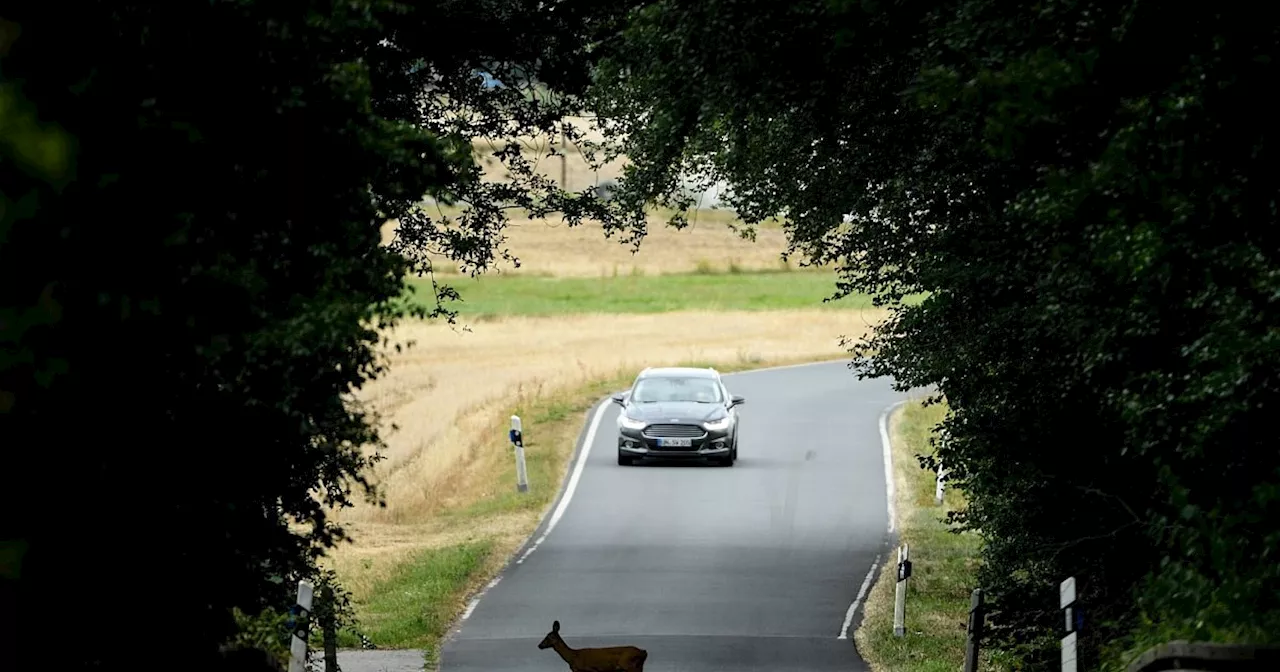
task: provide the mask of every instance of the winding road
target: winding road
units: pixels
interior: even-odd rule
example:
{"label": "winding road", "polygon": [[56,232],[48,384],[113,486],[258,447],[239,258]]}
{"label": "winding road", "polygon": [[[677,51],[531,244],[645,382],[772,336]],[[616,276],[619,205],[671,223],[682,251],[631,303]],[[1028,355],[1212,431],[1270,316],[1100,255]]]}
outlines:
{"label": "winding road", "polygon": [[[554,509],[500,577],[472,604],[441,651],[443,672],[566,671],[567,665],[552,651],[535,646],[559,619],[565,641],[574,648],[629,644],[648,650],[647,671],[865,671],[851,639],[862,599],[888,549],[890,527],[883,420],[889,408],[907,397],[884,380],[860,381],[840,362],[724,374],[730,392],[744,396],[738,461],[732,468],[678,464],[616,465],[615,418],[620,408],[606,400],[593,408],[567,482]],[[365,668],[342,662],[347,672]]]}

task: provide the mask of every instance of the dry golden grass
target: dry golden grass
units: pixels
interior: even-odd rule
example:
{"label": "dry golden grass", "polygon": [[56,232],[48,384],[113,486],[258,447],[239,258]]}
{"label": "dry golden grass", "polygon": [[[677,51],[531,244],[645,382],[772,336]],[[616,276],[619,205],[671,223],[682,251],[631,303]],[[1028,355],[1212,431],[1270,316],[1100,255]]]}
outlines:
{"label": "dry golden grass", "polygon": [[[779,225],[761,226],[753,243],[729,228],[729,223],[741,223],[731,211],[703,209],[688,212],[690,226],[681,232],[665,226],[670,213],[655,213],[649,217],[647,234],[638,252],[633,254],[630,246],[604,237],[601,225],[593,223],[571,228],[557,218],[532,220],[514,215],[506,232],[506,245],[521,262],[520,269],[505,263],[496,268],[504,273],[544,275],[559,277],[596,277],[633,273],[654,274],[718,271],[776,269],[783,265],[780,255],[786,248],[785,234]],[[578,191],[619,177],[626,158],[619,158],[596,171],[577,148],[570,144],[562,157],[540,157],[551,138],[525,138],[527,159],[536,160],[535,172],[557,180],[563,175],[567,189]],[[489,156],[491,149],[484,140],[475,142],[477,159],[487,180],[506,181],[502,164]],[[442,257],[435,258],[437,271],[445,275],[456,273],[456,265]],[[390,243],[397,223],[393,219],[382,227],[383,244]],[[457,215],[457,209],[426,206],[431,214]],[[598,141],[600,135],[587,133]]]}
{"label": "dry golden grass", "polygon": [[[562,145],[558,136],[524,137],[520,139],[524,149],[524,157],[533,164],[535,172],[546,177],[559,181],[563,178],[565,188],[572,191],[578,191],[595,186],[606,180],[617,180],[627,162],[625,157],[618,157],[597,167],[592,165],[583,148],[572,143]],[[478,139],[473,144],[476,158],[487,180],[504,181],[508,178],[504,164],[491,156],[496,145],[485,139]],[[585,131],[588,141],[599,143],[603,137],[588,128],[579,120],[569,120],[577,127]],[[547,156],[549,150],[554,148],[558,152],[558,156]]]}
{"label": "dry golden grass", "polygon": [[[650,217],[646,236],[637,252],[617,239],[606,239],[601,224],[587,223],[572,228],[557,220],[513,219],[506,231],[506,247],[521,261],[518,269],[506,262],[495,268],[505,274],[524,274],[557,277],[603,277],[632,274],[656,275],[678,273],[779,269],[784,266],[781,256],[787,245],[784,231],[779,227],[758,229],[755,242],[744,239],[726,224],[733,216],[722,211],[697,211],[690,214],[690,227],[679,231],[664,225],[665,219],[656,215]],[[435,260],[437,271],[444,275],[456,274],[456,265],[441,256]],[[383,241],[390,242],[397,222],[392,221],[383,226]]]}
{"label": "dry golden grass", "polygon": [[[470,325],[470,334],[437,322],[404,324],[393,333],[393,342],[412,339],[417,345],[392,357],[390,373],[363,389],[360,397],[398,429],[383,431],[388,445],[375,476],[386,494],[386,509],[363,505],[341,513],[357,540],[336,550],[331,561],[358,600],[416,550],[446,546],[478,537],[494,540],[496,548],[485,576],[492,574],[536,526],[542,510],[500,511],[461,516],[456,513],[510,490],[511,453],[504,434],[511,411],[540,399],[582,395],[585,385],[603,379],[625,380],[645,366],[694,361],[740,366],[841,358],[838,336],[864,334],[885,315],[882,311],[805,311],[698,313],[507,318]],[[572,416],[562,423],[561,436],[546,437],[555,456],[550,472],[562,475],[582,420]],[[710,330],[670,330],[670,324],[694,321],[716,325]]]}
{"label": "dry golden grass", "polygon": [[664,226],[659,217],[650,217],[648,232],[638,252],[633,253],[631,246],[604,238],[602,226],[595,224],[585,224],[571,229],[563,224],[525,220],[513,223],[509,231],[509,247],[522,263],[519,271],[556,276],[605,276],[638,273],[649,275],[714,271],[778,269],[782,267],[781,254],[786,248],[785,233],[779,228],[758,230],[755,242],[744,240],[724,223],[723,213],[702,211],[691,216],[691,226],[680,231]]}

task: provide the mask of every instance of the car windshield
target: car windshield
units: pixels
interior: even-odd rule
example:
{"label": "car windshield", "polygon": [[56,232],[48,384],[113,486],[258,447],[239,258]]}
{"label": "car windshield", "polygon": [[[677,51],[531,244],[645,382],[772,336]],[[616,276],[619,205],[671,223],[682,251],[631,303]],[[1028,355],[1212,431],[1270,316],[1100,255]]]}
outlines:
{"label": "car windshield", "polygon": [[708,378],[686,377],[656,377],[640,380],[635,387],[631,399],[639,403],[662,402],[688,402],[715,403],[722,400],[719,387],[714,380]]}

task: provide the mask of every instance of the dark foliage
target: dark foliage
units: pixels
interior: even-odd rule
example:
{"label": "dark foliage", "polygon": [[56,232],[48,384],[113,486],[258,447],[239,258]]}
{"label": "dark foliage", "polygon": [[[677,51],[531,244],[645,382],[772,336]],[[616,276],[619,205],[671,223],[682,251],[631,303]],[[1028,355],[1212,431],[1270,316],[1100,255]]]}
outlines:
{"label": "dark foliage", "polygon": [[[345,536],[329,513],[375,491],[365,477],[380,444],[371,414],[351,401],[350,393],[382,370],[380,329],[407,315],[405,272],[429,270],[417,253],[431,247],[481,271],[500,250],[504,204],[565,211],[571,220],[594,208],[593,199],[563,195],[513,158],[515,181],[499,187],[480,180],[471,156],[474,137],[510,138],[552,128],[565,105],[544,103],[529,91],[581,89],[587,81],[579,46],[589,18],[571,2],[552,13],[531,2],[439,3],[218,1],[198,3],[19,2],[5,4],[0,43],[0,194],[0,440],[5,474],[0,532],[15,602],[19,669],[226,669],[219,647],[236,629],[232,606],[250,614],[289,608],[296,578],[314,574],[315,558]],[[428,219],[417,205],[425,197],[470,201],[474,211],[460,221]],[[394,249],[380,245],[380,224],[397,217],[407,224]],[[477,71],[488,69],[507,85],[487,91]]]}
{"label": "dark foliage", "polygon": [[[851,345],[859,375],[891,375],[903,386],[937,385],[950,407],[941,456],[971,502],[954,520],[985,534],[982,582],[993,606],[993,644],[1017,653],[1029,670],[1053,666],[1061,624],[1056,585],[1068,575],[1078,576],[1089,620],[1084,650],[1094,660],[1167,638],[1268,641],[1280,634],[1280,456],[1268,418],[1280,402],[1278,185],[1269,168],[1276,140],[1267,100],[1276,82],[1277,21],[1268,7],[1062,1],[1025,4],[970,0],[919,2],[659,2],[643,3],[602,39],[603,64],[593,107],[609,120],[634,167],[619,186],[628,204],[672,197],[679,172],[705,169],[731,186],[730,202],[750,223],[782,215],[796,253],[841,265],[838,293],[868,292],[894,308],[886,327],[869,341]],[[930,293],[918,307],[895,304],[912,291]]]}

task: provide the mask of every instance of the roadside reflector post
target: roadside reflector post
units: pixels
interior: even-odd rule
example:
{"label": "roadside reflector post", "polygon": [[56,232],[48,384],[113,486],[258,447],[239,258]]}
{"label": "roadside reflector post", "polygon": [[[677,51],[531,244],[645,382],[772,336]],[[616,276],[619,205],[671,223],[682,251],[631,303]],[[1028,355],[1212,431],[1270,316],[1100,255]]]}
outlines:
{"label": "roadside reflector post", "polygon": [[1077,589],[1075,577],[1069,577],[1060,584],[1060,607],[1064,613],[1066,635],[1061,641],[1061,672],[1077,672],[1078,668],[1077,635],[1083,623],[1082,613],[1079,608],[1077,600]]}
{"label": "roadside reflector post", "polygon": [[911,574],[911,563],[909,555],[909,548],[908,544],[903,544],[898,551],[897,576],[894,611],[894,636],[899,637],[905,636],[905,606],[907,582]]}
{"label": "roadside reflector post", "polygon": [[528,485],[525,456],[523,445],[522,426],[521,418],[517,415],[511,415],[511,429],[509,433],[509,438],[514,448],[516,464],[517,490],[522,493],[528,491]]}
{"label": "roadside reflector post", "polygon": [[290,658],[288,668],[289,672],[305,672],[307,666],[308,644],[314,588],[311,582],[305,579],[298,582],[297,596],[296,603],[293,607],[288,621],[288,627],[291,632]]}

